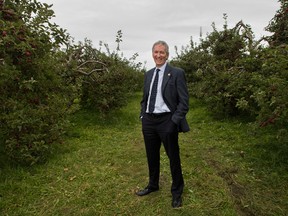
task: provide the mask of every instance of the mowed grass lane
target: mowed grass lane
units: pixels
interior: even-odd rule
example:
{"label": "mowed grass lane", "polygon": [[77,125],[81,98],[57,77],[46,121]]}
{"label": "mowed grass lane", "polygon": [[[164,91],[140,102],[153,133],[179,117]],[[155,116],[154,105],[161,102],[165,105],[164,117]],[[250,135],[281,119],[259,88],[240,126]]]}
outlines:
{"label": "mowed grass lane", "polygon": [[[27,168],[5,166],[1,167],[0,188],[0,215],[104,215],[232,215],[285,215],[288,211],[287,182],[287,163],[282,163],[287,159],[279,147],[272,145],[268,135],[255,132],[251,124],[235,120],[215,120],[196,99],[190,99],[190,110],[187,116],[191,129],[190,133],[180,134],[180,147],[185,186],[183,197],[183,207],[176,210],[171,208],[171,197],[170,190],[171,180],[168,159],[162,146],[161,151],[161,167],[160,190],[145,197],[139,197],[135,195],[135,191],[146,186],[148,179],[147,165],[139,115],[141,93],[136,93],[126,107],[103,116],[97,114],[90,111],[81,111],[70,117],[73,124],[66,136],[63,144],[55,149],[54,153],[47,163]],[[269,152],[270,148],[274,150]]]}

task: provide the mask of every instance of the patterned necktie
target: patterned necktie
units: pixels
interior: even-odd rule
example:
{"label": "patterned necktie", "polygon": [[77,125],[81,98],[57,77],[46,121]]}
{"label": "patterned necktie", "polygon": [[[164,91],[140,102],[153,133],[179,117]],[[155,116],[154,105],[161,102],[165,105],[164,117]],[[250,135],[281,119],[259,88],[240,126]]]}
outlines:
{"label": "patterned necktie", "polygon": [[155,105],[157,92],[158,81],[159,77],[159,73],[160,69],[158,69],[157,68],[156,73],[152,87],[150,98],[149,107],[149,113],[153,113],[154,109],[155,109]]}

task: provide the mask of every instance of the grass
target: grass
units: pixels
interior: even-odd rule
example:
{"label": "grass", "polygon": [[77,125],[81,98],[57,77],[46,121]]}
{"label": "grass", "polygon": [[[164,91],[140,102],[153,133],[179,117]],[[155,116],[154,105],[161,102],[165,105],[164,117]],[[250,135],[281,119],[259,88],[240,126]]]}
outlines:
{"label": "grass", "polygon": [[141,129],[141,124],[138,118],[140,96],[138,92],[128,105],[122,109],[115,111],[104,117],[88,111],[80,111],[72,117],[73,126],[66,136],[64,144],[56,149],[54,154],[47,163],[30,167],[19,167],[3,166],[0,170],[0,215],[30,215],[127,215],[226,215],[230,216],[243,215],[287,215],[288,209],[288,184],[287,145],[280,145],[273,141],[266,132],[255,132],[250,124],[234,119],[220,121],[213,119],[201,104],[195,100],[191,99],[191,108],[187,117],[191,128],[190,132],[180,135],[180,147],[185,187],[183,195],[183,207],[177,210],[171,209],[171,199],[170,188],[171,180],[169,168],[169,162],[162,147],[161,152],[161,168],[160,191],[156,192],[144,197],[138,197],[134,194],[137,189],[146,186],[148,178],[146,158]]}

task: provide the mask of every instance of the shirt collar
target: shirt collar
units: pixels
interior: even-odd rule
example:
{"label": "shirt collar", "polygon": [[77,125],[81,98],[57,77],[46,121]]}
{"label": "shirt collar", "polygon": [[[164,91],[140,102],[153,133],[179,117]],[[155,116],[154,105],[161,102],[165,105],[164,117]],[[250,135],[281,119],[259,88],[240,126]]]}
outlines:
{"label": "shirt collar", "polygon": [[[167,63],[166,61],[160,68],[159,66],[160,71],[163,71],[164,73]],[[155,72],[157,68],[156,66],[155,70]]]}

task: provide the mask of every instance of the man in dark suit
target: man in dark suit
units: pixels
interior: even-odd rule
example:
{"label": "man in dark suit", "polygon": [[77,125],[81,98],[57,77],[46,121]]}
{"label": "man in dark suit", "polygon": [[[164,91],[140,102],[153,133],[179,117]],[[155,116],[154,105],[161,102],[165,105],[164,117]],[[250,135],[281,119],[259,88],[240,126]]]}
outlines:
{"label": "man in dark suit", "polygon": [[149,183],[145,188],[135,193],[139,196],[143,196],[155,191],[159,190],[160,155],[160,149],[162,142],[170,162],[170,167],[172,178],[172,184],[171,188],[172,198],[172,207],[175,208],[182,206],[182,200],[181,196],[184,188],[184,181],[183,179],[179,151],[178,136],[178,132],[186,132],[190,130],[185,116],[189,108],[189,98],[184,71],[182,69],[170,66],[167,62],[169,55],[169,47],[165,41],[157,41],[152,48],[152,54],[156,67],[148,71],[145,75],[144,82],[143,97],[141,103],[141,112],[140,116],[142,120],[142,130],[144,138],[149,171]]}

